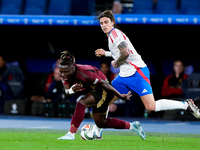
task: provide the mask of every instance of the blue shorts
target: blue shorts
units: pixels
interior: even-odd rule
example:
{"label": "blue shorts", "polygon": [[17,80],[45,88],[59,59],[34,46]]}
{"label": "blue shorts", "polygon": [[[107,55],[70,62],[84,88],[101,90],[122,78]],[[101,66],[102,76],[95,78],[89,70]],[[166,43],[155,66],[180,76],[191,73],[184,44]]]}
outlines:
{"label": "blue shorts", "polygon": [[138,68],[135,74],[131,76],[127,77],[121,77],[118,75],[112,82],[113,87],[117,90],[122,94],[125,94],[129,92],[127,91],[135,91],[139,96],[143,96],[149,94],[153,94],[151,85],[150,84],[150,75],[148,67],[143,67],[145,68]]}

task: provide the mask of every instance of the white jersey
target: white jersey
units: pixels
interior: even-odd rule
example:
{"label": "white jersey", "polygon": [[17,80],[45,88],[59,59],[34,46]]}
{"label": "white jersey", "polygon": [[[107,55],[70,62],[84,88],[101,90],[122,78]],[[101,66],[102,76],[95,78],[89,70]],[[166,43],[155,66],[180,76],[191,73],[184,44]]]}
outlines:
{"label": "white jersey", "polygon": [[118,45],[123,41],[125,41],[130,51],[130,54],[127,59],[123,64],[119,66],[120,71],[119,75],[122,77],[127,77],[132,75],[135,74],[136,70],[136,68],[141,68],[146,67],[146,65],[139,54],[137,52],[130,41],[128,37],[121,31],[115,28],[113,28],[110,32],[108,36],[108,41],[109,49],[111,53],[113,58],[116,60],[120,57],[120,50],[118,49]]}

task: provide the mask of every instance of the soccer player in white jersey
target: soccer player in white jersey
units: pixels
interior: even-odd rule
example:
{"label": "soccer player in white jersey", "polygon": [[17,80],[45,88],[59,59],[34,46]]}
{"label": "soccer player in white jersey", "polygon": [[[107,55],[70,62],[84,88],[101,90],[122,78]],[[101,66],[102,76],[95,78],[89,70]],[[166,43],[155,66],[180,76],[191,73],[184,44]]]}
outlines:
{"label": "soccer player in white jersey", "polygon": [[113,57],[115,59],[111,63],[112,66],[116,68],[119,67],[120,71],[119,75],[112,81],[112,85],[121,93],[126,93],[131,90],[136,92],[140,97],[145,107],[149,111],[157,111],[171,110],[180,109],[187,110],[193,114],[196,118],[200,118],[200,111],[191,99],[186,99],[185,101],[181,101],[162,99],[155,101],[152,90],[150,82],[150,74],[148,68],[140,56],[135,49],[127,36],[123,32],[116,28],[115,18],[110,10],[106,10],[97,17],[100,23],[101,28],[108,38],[108,45],[110,51],[106,51],[102,49],[97,49],[95,52],[96,56],[100,57],[103,56],[109,57]]}

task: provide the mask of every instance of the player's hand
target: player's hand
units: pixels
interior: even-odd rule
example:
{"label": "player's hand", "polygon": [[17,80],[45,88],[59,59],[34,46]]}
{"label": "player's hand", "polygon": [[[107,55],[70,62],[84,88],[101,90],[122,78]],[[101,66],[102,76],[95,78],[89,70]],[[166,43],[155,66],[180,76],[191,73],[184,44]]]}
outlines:
{"label": "player's hand", "polygon": [[114,59],[111,63],[111,64],[114,68],[118,68],[118,67],[115,62],[115,61]]}
{"label": "player's hand", "polygon": [[75,93],[79,91],[80,91],[84,90],[82,88],[84,87],[80,84],[77,83],[73,85],[75,86],[72,87],[72,89]]}
{"label": "player's hand", "polygon": [[122,100],[130,100],[130,98],[132,95],[130,91],[126,94],[121,94],[123,98]]}
{"label": "player's hand", "polygon": [[97,49],[95,52],[95,55],[98,57],[105,56],[105,50],[101,49]]}

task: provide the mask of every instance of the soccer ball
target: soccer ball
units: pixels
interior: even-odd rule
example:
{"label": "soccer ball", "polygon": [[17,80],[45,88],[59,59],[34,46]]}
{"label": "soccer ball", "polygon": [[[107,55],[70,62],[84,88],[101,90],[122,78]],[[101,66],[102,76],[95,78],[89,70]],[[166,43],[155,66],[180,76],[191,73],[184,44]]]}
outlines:
{"label": "soccer ball", "polygon": [[96,126],[92,124],[87,124],[89,125],[84,125],[81,130],[81,133],[80,134],[82,139],[85,140],[95,140],[96,139],[95,136],[95,130]]}

